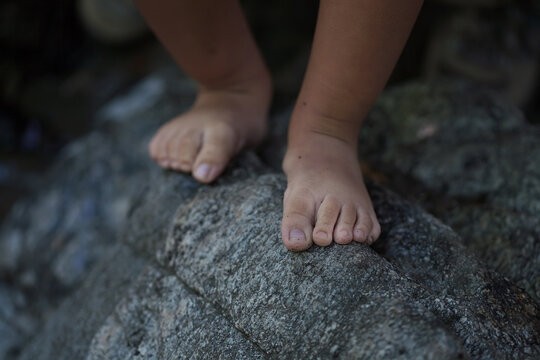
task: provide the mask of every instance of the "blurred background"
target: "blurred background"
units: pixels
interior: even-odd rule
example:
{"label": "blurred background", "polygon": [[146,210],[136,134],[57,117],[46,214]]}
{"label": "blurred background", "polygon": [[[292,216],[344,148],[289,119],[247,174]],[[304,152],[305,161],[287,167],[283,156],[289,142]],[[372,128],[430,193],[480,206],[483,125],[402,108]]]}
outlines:
{"label": "blurred background", "polygon": [[[58,0],[49,2],[34,0],[3,0],[0,4],[0,222],[17,198],[30,191],[64,145],[92,130],[94,114],[112,98],[123,93],[145,76],[159,69],[176,67],[172,61],[147,28],[131,0]],[[540,123],[540,0],[426,0],[408,43],[389,82],[388,86],[412,79],[448,77],[465,79],[496,91],[503,100],[522,109],[531,123]],[[273,74],[276,88],[273,111],[277,112],[293,103],[307,63],[319,2],[312,0],[279,0],[268,2],[244,0],[243,5],[255,36]]]}

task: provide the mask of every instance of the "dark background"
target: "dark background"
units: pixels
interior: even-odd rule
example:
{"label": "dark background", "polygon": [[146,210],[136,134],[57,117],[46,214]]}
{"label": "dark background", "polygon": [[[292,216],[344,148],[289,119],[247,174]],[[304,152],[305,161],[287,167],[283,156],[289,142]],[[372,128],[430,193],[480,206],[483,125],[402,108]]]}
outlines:
{"label": "dark background", "polygon": [[[157,69],[175,65],[147,29],[129,0],[58,0],[54,1],[22,0],[3,0],[0,4],[0,221],[18,197],[32,190],[36,181],[65,144],[87,133],[92,127],[93,114],[105,103]],[[529,122],[540,123],[540,1],[466,0],[428,0],[424,6],[407,45],[389,82],[389,86],[413,79],[462,78],[492,89],[505,101],[523,109]],[[274,76],[276,91],[272,111],[277,111],[292,104],[300,84],[309,53],[318,5],[317,1],[297,0],[267,2],[248,0],[243,2],[249,22]]]}

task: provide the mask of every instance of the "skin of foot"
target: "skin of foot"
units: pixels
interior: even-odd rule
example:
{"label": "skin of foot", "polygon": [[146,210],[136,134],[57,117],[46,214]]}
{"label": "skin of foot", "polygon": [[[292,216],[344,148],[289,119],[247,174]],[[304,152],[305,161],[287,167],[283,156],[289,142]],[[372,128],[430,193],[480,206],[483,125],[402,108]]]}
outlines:
{"label": "skin of foot", "polygon": [[314,243],[320,246],[327,246],[334,242],[338,244],[347,244],[353,241],[371,244],[380,236],[381,229],[364,183],[356,150],[356,144],[319,131],[299,131],[290,135],[289,146],[283,164],[283,169],[287,176],[288,185],[284,195],[284,206],[282,222],[282,241],[289,250],[296,251],[306,250]]}
{"label": "skin of foot", "polygon": [[149,144],[150,155],[164,168],[192,173],[195,179],[203,183],[210,183],[218,177],[232,156],[244,147],[257,145],[265,135],[266,121],[272,90],[270,75],[243,14],[240,3],[236,0],[217,1],[213,0],[135,0],[138,7],[152,29],[185,73],[195,80],[199,86],[198,96],[193,106],[188,112],[173,119],[160,128]]}
{"label": "skin of foot", "polygon": [[[282,238],[286,248],[295,251],[305,250],[313,244],[326,246],[332,243],[346,244],[354,240],[370,244],[378,238],[381,230],[363,180],[356,154],[356,143],[361,122],[383,88],[402,50],[422,4],[422,0],[399,2],[388,0],[321,0],[310,60],[291,120],[289,131],[289,144],[283,167],[288,183],[284,198]],[[197,100],[191,110],[163,126],[150,143],[150,155],[163,167],[192,173],[195,178],[204,183],[212,182],[223,170],[229,159],[243,147],[257,144],[264,135],[264,124],[270,97],[269,75],[261,77],[255,74],[268,73],[237,0],[199,0],[135,0],[141,11],[156,34],[185,72],[202,85]]]}
{"label": "skin of foot", "polygon": [[243,148],[256,146],[264,138],[266,131],[266,120],[271,94],[271,87],[269,77],[265,75],[250,84],[221,89],[201,89],[194,104],[190,110],[166,123],[158,130],[149,144],[149,154],[163,168],[189,173],[198,181],[204,183],[209,183],[213,181],[222,173],[230,159]]}
{"label": "skin of foot", "polygon": [[285,195],[282,223],[282,240],[287,248],[294,251],[303,251],[314,243],[320,246],[327,246],[333,242],[344,244],[355,241],[371,244],[379,237],[381,230],[362,177],[357,155],[357,140],[361,124],[386,82],[404,45],[421,5],[421,0],[398,2],[388,0],[370,1],[342,0],[321,0],[313,44],[306,74],[291,119],[289,130],[288,149],[283,164],[288,183]]}

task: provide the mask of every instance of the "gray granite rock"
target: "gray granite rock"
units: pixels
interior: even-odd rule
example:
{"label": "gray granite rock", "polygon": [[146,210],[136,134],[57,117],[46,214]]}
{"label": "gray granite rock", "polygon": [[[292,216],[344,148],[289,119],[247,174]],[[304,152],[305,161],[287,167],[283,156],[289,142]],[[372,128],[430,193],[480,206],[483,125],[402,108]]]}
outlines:
{"label": "gray granite rock", "polygon": [[[15,205],[0,230],[0,283],[6,283],[22,291],[28,299],[21,310],[36,322],[40,322],[53,311],[64,298],[79,287],[95,264],[102,259],[110,245],[117,242],[117,236],[125,231],[124,224],[129,210],[137,200],[137,196],[148,183],[149,169],[156,171],[146,153],[148,138],[161,122],[186,108],[193,97],[193,87],[176,77],[169,82],[170,73],[166,72],[148,78],[126,95],[110,102],[98,115],[98,124],[101,129],[65,148],[53,167],[40,182],[40,190]],[[33,333],[22,333],[17,344],[23,344]],[[142,93],[148,93],[150,100],[140,104]],[[137,126],[122,126],[127,120],[125,116]]]}
{"label": "gray granite rock", "polygon": [[218,310],[180,282],[177,277],[155,267],[147,267],[133,286],[96,333],[88,350],[87,359],[172,358],[180,358],[199,359],[203,358],[222,359],[262,359],[265,355],[239,331]]}
{"label": "gray granite rock", "polygon": [[[534,352],[538,351],[534,335],[538,330],[538,316],[536,304],[522,291],[489,270],[465,250],[460,239],[452,230],[435,219],[387,192],[377,188],[371,188],[374,204],[385,229],[378,247],[380,254],[363,245],[316,247],[303,254],[290,253],[282,247],[279,237],[279,222],[284,178],[271,174],[210,189],[203,189],[178,215],[176,225],[159,257],[164,266],[174,269],[177,275],[203,296],[212,300],[227,312],[237,327],[247,334],[271,357],[280,358],[318,357],[391,358],[401,355],[406,358],[429,357],[436,353],[443,357],[452,358],[466,354],[476,358],[491,358],[499,356],[527,356],[512,337],[516,336],[529,343]],[[512,327],[511,334],[503,335],[500,325],[511,318]],[[519,320],[525,313],[527,320]]]}
{"label": "gray granite rock", "polygon": [[15,356],[20,348],[23,346],[26,338],[35,333],[38,325],[36,321],[24,311],[27,299],[21,291],[13,287],[6,284],[0,283],[0,359],[9,358]]}
{"label": "gray granite rock", "polygon": [[[123,241],[132,247],[140,228],[132,225],[144,219],[151,230],[166,217],[172,221],[164,237],[153,238],[154,246],[141,244],[136,250],[148,265],[135,276],[128,276],[121,270],[133,255],[110,254],[96,270],[102,284],[121,275],[129,289],[115,291],[114,300],[101,299],[101,307],[115,310],[99,311],[100,321],[93,319],[90,326],[85,318],[95,305],[95,296],[105,291],[89,276],[80,293],[69,298],[47,323],[46,336],[38,335],[23,354],[23,358],[32,358],[58,336],[78,346],[48,353],[56,358],[69,358],[75,354],[92,358],[229,358],[230,354],[252,358],[261,356],[273,358],[351,358],[426,357],[458,358],[462,356],[483,359],[502,357],[521,358],[538,354],[538,307],[524,292],[488,269],[465,250],[459,237],[448,227],[387,191],[374,187],[370,189],[385,232],[375,251],[363,245],[316,247],[305,253],[290,253],[282,245],[278,235],[284,177],[271,173],[261,174],[262,166],[250,155],[240,159],[242,171],[231,171],[215,186],[180,190],[174,182],[163,182],[153,185],[163,193],[176,191],[193,194],[167,213],[153,211],[132,212]],[[156,193],[148,191],[143,197],[154,198]]]}
{"label": "gray granite rock", "polygon": [[19,333],[16,330],[12,325],[5,322],[4,320],[0,319],[0,358],[11,358],[15,357],[18,351],[24,344],[24,337]]}
{"label": "gray granite rock", "polygon": [[[30,359],[253,358],[402,358],[453,359],[534,358],[540,356],[540,307],[527,293],[489,267],[464,245],[464,239],[435,217],[380,186],[368,185],[384,233],[373,248],[360,244],[314,247],[303,253],[291,253],[282,246],[279,235],[284,177],[264,164],[252,153],[243,153],[214,185],[200,186],[188,176],[160,170],[144,154],[149,133],[179,107],[169,89],[133,113],[132,123],[104,120],[99,131],[72,146],[59,161],[40,193],[16,208],[0,237],[0,248],[12,251],[18,261],[0,256],[0,280],[24,295],[33,294],[18,310],[40,320],[40,326],[5,348],[8,358]],[[9,341],[16,327],[0,318],[0,329]],[[510,132],[522,126],[518,118],[504,122]],[[445,117],[444,100],[429,105]],[[380,152],[385,164],[393,164],[392,152]],[[20,251],[14,243],[17,235],[24,240]],[[395,140],[398,149],[414,146],[412,139],[406,146]],[[502,185],[485,185],[492,193]],[[394,92],[387,98],[399,103]],[[473,187],[468,191],[476,195],[480,190]]]}
{"label": "gray granite rock", "polygon": [[84,359],[87,355],[92,337],[96,334],[120,301],[124,298],[133,282],[145,268],[146,261],[121,244],[115,244],[107,247],[99,261],[89,270],[84,282],[53,311],[45,315],[46,320],[40,330],[24,348],[17,358],[22,359]]}
{"label": "gray granite rock", "polygon": [[383,173],[382,180],[408,199],[418,202],[461,234],[466,244],[493,267],[515,281],[538,300],[540,296],[540,224],[538,218],[540,206],[540,129],[536,126],[528,124],[518,110],[505,104],[491,94],[468,84],[456,82],[413,83],[388,91],[382,96],[366,121],[360,139],[361,158],[366,160],[378,171]]}

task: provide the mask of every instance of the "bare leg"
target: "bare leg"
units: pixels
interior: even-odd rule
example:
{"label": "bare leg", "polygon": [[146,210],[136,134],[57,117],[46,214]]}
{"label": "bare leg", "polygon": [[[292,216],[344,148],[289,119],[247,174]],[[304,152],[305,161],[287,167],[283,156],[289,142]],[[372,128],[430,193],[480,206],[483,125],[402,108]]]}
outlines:
{"label": "bare leg", "polygon": [[186,113],[169,121],[156,134],[148,146],[151,155],[162,167],[192,173],[196,179],[205,183],[211,182],[221,173],[232,156],[244,147],[256,145],[264,136],[266,129],[266,120],[271,94],[271,83],[269,74],[254,41],[237,0],[136,0],[139,9],[158,37],[184,71],[199,83],[199,92],[193,107]]}
{"label": "bare leg", "polygon": [[321,0],[316,31],[310,60],[303,84],[291,120],[288,149],[283,165],[289,183],[284,198],[284,210],[282,224],[282,239],[287,248],[297,251],[309,248],[313,242],[321,246],[329,245],[333,241],[344,244],[354,241],[373,243],[380,234],[380,227],[363,181],[357,158],[357,137],[362,121],[384,86],[406,41],[421,5],[421,0],[402,1],[376,0]]}

